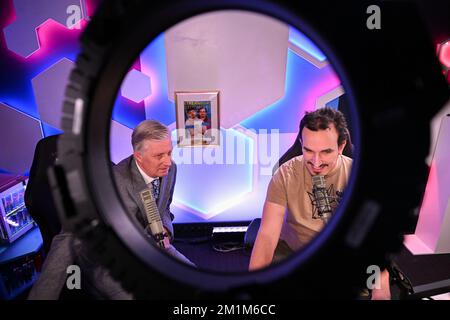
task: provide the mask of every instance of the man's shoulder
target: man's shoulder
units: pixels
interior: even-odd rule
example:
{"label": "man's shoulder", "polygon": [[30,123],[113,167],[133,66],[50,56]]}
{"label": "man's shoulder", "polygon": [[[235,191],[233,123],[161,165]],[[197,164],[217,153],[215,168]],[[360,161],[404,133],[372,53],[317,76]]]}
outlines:
{"label": "man's shoulder", "polygon": [[281,164],[280,169],[285,170],[293,170],[297,168],[298,168],[298,166],[303,164],[303,155],[298,155],[300,156],[296,156],[291,159],[287,161],[282,165]]}
{"label": "man's shoulder", "polygon": [[349,167],[351,167],[353,160],[353,159],[347,156],[343,155],[341,155],[343,165]]}
{"label": "man's shoulder", "polygon": [[120,162],[113,166],[113,170],[114,174],[124,176],[122,175],[130,174],[131,165],[133,160],[133,156],[132,155],[128,157],[120,161]]}
{"label": "man's shoulder", "polygon": [[299,156],[294,157],[291,159],[282,164],[277,170],[274,175],[280,174],[283,175],[289,174],[297,172],[299,168],[303,165],[303,155],[299,155]]}

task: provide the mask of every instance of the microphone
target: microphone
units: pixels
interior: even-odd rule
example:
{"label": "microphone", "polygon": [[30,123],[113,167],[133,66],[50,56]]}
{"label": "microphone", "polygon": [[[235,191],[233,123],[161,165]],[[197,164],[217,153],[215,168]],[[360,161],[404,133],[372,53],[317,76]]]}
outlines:
{"label": "microphone", "polygon": [[315,207],[313,215],[313,219],[321,218],[326,224],[330,217],[333,210],[331,205],[335,200],[329,193],[326,186],[325,179],[324,175],[316,175],[312,177],[312,202]]}
{"label": "microphone", "polygon": [[165,248],[164,242],[165,232],[159,212],[154,198],[152,192],[148,189],[146,189],[142,191],[141,190],[140,194],[147,218],[149,224],[148,227],[150,230],[152,236],[156,242],[159,247]]}

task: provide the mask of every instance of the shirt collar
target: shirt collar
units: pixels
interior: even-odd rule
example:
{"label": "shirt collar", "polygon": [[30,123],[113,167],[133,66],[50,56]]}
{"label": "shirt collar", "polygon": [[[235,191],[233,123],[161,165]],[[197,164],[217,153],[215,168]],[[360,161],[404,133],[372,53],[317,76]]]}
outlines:
{"label": "shirt collar", "polygon": [[134,160],[138,169],[146,184],[147,185],[149,185],[152,181],[157,179],[158,178],[154,178],[147,175],[139,165],[137,161],[135,160]]}

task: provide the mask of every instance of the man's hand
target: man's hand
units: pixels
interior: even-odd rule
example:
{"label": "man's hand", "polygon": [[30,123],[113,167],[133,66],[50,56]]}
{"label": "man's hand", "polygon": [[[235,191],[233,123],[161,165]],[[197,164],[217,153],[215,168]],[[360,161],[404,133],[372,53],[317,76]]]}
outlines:
{"label": "man's hand", "polygon": [[164,234],[164,238],[163,240],[164,246],[166,249],[170,247],[171,243],[170,245],[170,234],[166,227],[164,227],[165,232]]}
{"label": "man's hand", "polygon": [[163,241],[164,245],[164,246],[166,249],[170,247],[171,243],[170,245],[170,240],[169,236],[165,236]]}
{"label": "man's hand", "polygon": [[372,293],[371,300],[391,300],[390,284],[389,277],[389,272],[385,269],[381,274],[381,280],[380,278],[381,285],[380,289],[373,288]]}

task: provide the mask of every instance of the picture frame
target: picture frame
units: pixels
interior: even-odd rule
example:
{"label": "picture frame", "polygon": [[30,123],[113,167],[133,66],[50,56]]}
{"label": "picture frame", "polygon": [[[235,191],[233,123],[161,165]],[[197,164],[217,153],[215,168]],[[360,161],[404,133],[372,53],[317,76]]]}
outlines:
{"label": "picture frame", "polygon": [[176,124],[177,144],[180,147],[191,147],[220,146],[220,126],[219,107],[220,103],[219,98],[219,91],[175,91]]}

